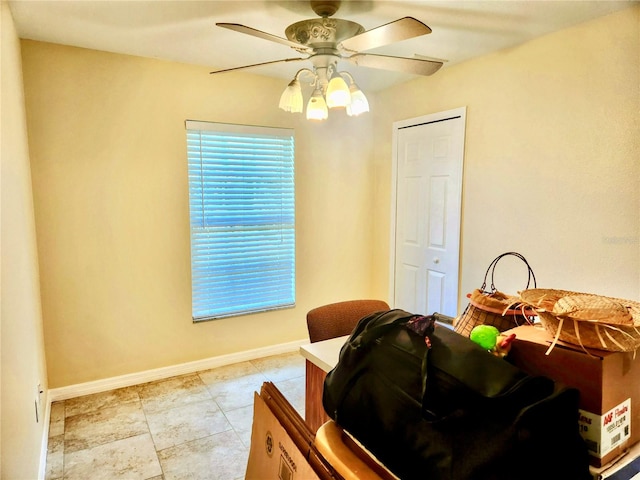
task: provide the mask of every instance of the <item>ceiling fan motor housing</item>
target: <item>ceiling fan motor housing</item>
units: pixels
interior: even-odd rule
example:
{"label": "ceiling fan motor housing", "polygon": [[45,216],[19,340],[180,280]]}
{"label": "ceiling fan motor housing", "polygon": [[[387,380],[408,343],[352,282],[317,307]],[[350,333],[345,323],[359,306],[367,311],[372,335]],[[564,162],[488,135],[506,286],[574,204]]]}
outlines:
{"label": "ceiling fan motor housing", "polygon": [[290,25],[286,28],[285,33],[286,37],[291,41],[315,48],[330,48],[337,49],[337,45],[342,41],[364,32],[365,30],[360,24],[346,20],[327,18],[320,18],[318,19],[303,20]]}

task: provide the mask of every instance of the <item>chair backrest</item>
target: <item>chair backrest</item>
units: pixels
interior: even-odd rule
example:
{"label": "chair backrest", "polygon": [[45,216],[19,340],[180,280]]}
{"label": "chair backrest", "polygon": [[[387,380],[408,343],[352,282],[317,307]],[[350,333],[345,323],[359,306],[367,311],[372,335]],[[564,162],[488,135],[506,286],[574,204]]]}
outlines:
{"label": "chair backrest", "polygon": [[376,312],[385,311],[390,309],[389,305],[382,300],[368,299],[361,300],[353,300],[335,303],[322,306],[315,308],[309,311],[306,318],[311,343],[350,334],[353,330],[360,319],[369,314]]}

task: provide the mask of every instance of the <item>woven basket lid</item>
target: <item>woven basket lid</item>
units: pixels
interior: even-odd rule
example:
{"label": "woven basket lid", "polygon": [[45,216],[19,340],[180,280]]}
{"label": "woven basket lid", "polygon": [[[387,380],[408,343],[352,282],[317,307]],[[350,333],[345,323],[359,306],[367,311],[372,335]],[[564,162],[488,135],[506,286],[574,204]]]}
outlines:
{"label": "woven basket lid", "polygon": [[634,327],[640,326],[640,303],[634,301],[597,295],[588,293],[549,289],[530,289],[519,292],[520,297],[523,302],[541,312],[545,312],[554,316],[579,321],[595,322],[605,324]]}

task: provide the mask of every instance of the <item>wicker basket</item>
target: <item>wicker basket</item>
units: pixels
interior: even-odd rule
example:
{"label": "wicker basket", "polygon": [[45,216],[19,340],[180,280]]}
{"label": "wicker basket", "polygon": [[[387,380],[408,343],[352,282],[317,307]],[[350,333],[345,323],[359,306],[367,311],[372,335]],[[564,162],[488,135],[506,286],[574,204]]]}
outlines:
{"label": "wicker basket", "polygon": [[500,332],[514,328],[520,325],[532,323],[536,313],[530,308],[522,308],[520,297],[507,295],[499,291],[491,293],[478,289],[467,295],[469,302],[462,315],[454,321],[454,331],[468,337],[475,326],[480,325],[491,325],[496,327]]}
{"label": "wicker basket", "polygon": [[633,351],[640,347],[640,303],[634,301],[571,291],[547,289],[529,289],[519,293],[521,301],[535,310],[542,324],[554,339],[547,353],[551,351],[558,340],[588,348],[610,351]]}
{"label": "wicker basket", "polygon": [[[461,315],[454,320],[454,330],[462,335],[469,337],[472,329],[478,325],[493,325],[501,332],[525,324],[532,323],[536,313],[527,306],[522,305],[519,296],[508,295],[496,289],[494,283],[494,271],[499,260],[506,256],[514,256],[522,260],[527,268],[528,277],[527,282],[527,289],[532,279],[534,286],[536,282],[534,273],[525,258],[517,252],[506,252],[495,258],[490,264],[485,274],[484,281],[480,288],[467,295],[469,303]],[[485,290],[489,274],[491,282],[490,291]]]}

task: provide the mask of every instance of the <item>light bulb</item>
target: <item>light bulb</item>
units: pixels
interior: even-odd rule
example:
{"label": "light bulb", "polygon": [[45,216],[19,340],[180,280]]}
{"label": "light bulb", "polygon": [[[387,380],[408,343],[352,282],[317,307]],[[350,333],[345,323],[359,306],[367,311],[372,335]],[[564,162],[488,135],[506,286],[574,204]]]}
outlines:
{"label": "light bulb", "polygon": [[336,73],[329,82],[326,93],[326,103],[329,108],[342,107],[347,107],[351,102],[351,93],[345,81],[340,74]]}
{"label": "light bulb", "polygon": [[355,83],[352,83],[350,87],[351,99],[351,104],[347,107],[346,111],[349,116],[357,116],[361,114],[369,111],[369,106],[367,98],[364,94],[358,87]]}
{"label": "light bulb", "polygon": [[307,105],[306,118],[310,120],[324,120],[328,118],[328,112],[327,105],[323,97],[320,89],[316,88],[313,93]]}

